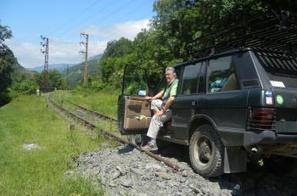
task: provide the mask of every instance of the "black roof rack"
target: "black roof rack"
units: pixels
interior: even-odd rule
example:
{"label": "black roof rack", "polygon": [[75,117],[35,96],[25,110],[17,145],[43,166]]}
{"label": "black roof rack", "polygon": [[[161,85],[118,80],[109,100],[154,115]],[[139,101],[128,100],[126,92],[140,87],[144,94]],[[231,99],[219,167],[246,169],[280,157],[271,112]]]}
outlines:
{"label": "black roof rack", "polygon": [[267,12],[256,16],[247,21],[244,20],[240,23],[220,32],[208,35],[203,37],[204,40],[207,40],[206,47],[201,50],[192,52],[192,55],[195,59],[204,56],[210,53],[213,54],[220,53],[236,48],[257,48],[270,49],[275,51],[280,51],[288,53],[292,55],[297,56],[297,15],[289,12],[290,11],[281,11],[280,15],[275,12]]}
{"label": "black roof rack", "polygon": [[265,69],[270,72],[275,72],[283,74],[292,75],[297,75],[297,60],[295,56],[293,56],[289,53],[283,52],[284,51],[265,49],[259,49],[259,48],[253,50],[258,58],[258,59]]}

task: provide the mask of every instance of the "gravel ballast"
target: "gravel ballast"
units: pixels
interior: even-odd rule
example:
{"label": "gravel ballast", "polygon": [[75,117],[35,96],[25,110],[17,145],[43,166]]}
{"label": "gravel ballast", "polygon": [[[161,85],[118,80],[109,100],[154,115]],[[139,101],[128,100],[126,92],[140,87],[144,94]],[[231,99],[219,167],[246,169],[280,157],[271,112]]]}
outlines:
{"label": "gravel ballast", "polygon": [[[103,185],[107,195],[162,195],[297,195],[297,174],[296,170],[285,174],[273,173],[263,168],[253,169],[245,173],[239,174],[231,174],[216,178],[206,179],[195,173],[187,162],[182,161],[179,157],[175,158],[169,158],[172,162],[177,163],[181,170],[177,172],[160,162],[129,146],[122,145],[115,148],[108,148],[104,150],[96,152],[89,152],[81,154],[76,160],[76,169],[71,174],[75,173],[86,178],[91,180],[98,187]],[[170,149],[176,151],[177,146]],[[175,152],[179,154],[183,152]]]}

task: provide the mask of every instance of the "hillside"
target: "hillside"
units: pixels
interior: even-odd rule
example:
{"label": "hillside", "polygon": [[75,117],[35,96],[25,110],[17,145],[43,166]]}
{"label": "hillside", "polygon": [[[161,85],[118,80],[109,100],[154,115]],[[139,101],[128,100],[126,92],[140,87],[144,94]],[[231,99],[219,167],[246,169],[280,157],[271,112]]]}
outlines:
{"label": "hillside", "polygon": [[30,70],[26,69],[19,64],[17,62],[16,64],[12,64],[12,67],[13,71],[11,75],[11,77],[13,81],[13,82],[20,81],[22,79],[27,78],[31,78],[33,77],[33,73]]}
{"label": "hillside", "polygon": [[[70,87],[73,87],[79,83],[82,79],[83,71],[83,67],[84,63],[79,63],[81,64],[74,65],[67,70],[67,69],[62,72],[63,76],[64,74],[65,79],[68,83]],[[94,76],[98,74],[99,72],[99,62],[102,56],[101,54],[89,58],[88,65],[88,72],[89,76]]]}
{"label": "hillside", "polygon": [[[49,64],[49,65],[48,69],[51,70],[56,70],[60,72],[60,73],[64,72],[67,68],[68,67],[70,67],[74,65],[72,64]],[[31,71],[35,71],[39,73],[41,73],[43,71],[44,67],[43,65],[41,66],[35,67],[30,69]]]}

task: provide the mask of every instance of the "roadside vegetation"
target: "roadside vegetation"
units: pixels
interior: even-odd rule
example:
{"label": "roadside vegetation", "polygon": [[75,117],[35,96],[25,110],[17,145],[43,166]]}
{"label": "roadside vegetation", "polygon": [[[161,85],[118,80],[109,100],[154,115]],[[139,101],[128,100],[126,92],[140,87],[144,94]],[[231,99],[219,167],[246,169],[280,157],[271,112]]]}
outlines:
{"label": "roadside vegetation", "polygon": [[76,90],[69,91],[65,91],[63,90],[59,91],[55,91],[52,95],[55,99],[59,101],[59,100],[70,101],[77,104],[81,105],[91,110],[93,110],[106,115],[110,117],[117,118],[116,113],[117,115],[117,101],[119,94],[120,96],[120,91],[118,90],[113,90],[105,89],[98,91],[93,91],[89,89],[79,88],[74,89]]}
{"label": "roadside vegetation", "polygon": [[[99,137],[91,137],[80,129],[69,130],[69,124],[65,121],[50,108],[46,107],[45,101],[44,97],[24,96],[20,96],[5,106],[0,108],[0,189],[1,195],[101,195],[104,193],[100,190],[95,190],[87,180],[77,177],[68,177],[63,174],[68,170],[73,168],[72,160],[82,152],[99,149],[99,145],[105,140]],[[34,143],[37,147],[31,150],[25,149],[26,145],[29,146]]]}

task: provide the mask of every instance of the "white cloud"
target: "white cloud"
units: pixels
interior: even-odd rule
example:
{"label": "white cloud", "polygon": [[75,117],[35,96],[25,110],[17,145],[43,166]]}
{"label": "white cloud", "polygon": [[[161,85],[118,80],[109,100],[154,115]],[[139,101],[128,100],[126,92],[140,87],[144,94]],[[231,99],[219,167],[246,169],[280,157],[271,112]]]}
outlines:
{"label": "white cloud", "polygon": [[[82,32],[89,33],[90,37],[89,42],[89,57],[102,53],[103,53],[105,48],[108,41],[120,38],[121,37],[125,37],[129,39],[133,39],[142,29],[147,28],[149,24],[149,20],[145,19],[145,20],[134,21],[130,21],[105,27],[101,27],[92,25],[82,30]],[[78,52],[84,48],[79,45],[79,41],[68,41],[62,40],[58,38],[50,38],[49,41],[50,48],[49,49],[49,64],[55,64],[66,63],[73,64],[81,62],[83,59],[83,55]],[[27,68],[30,68],[42,65],[44,64],[44,57],[40,51],[41,47],[39,41],[38,43],[28,42],[24,42],[14,39],[12,39],[5,42],[11,48],[18,60],[21,65]],[[99,41],[93,41],[95,40],[101,40]]]}
{"label": "white cloud", "polygon": [[14,53],[17,58],[19,63],[24,66],[29,68],[30,67],[39,66],[37,65],[42,65],[43,57],[40,51],[40,45],[38,44],[26,42],[18,42],[13,39],[11,40],[6,41],[6,43],[8,46]]}
{"label": "white cloud", "polygon": [[[78,42],[73,42],[56,39],[52,39],[54,40],[50,40],[50,57],[49,57],[51,62],[49,63],[55,63],[53,64],[61,63],[65,63],[74,64],[82,61],[84,59],[83,58],[82,54],[79,54],[79,51],[84,51],[84,47],[80,46]],[[88,49],[89,53],[89,57],[102,53],[103,53],[106,46],[107,41],[94,41],[90,40],[89,43]]]}
{"label": "white cloud", "polygon": [[117,24],[110,26],[104,27],[96,26],[92,25],[82,29],[82,32],[88,33],[90,36],[94,36],[102,40],[112,40],[117,39],[121,37],[125,37],[129,39],[133,39],[142,29],[148,28],[150,22],[147,18],[143,20],[133,21],[128,21],[123,23]]}
{"label": "white cloud", "polygon": [[[78,42],[72,42],[54,39],[49,39],[49,64],[63,64],[61,63],[75,64],[83,61],[83,56],[78,52],[84,48],[80,46]],[[44,63],[44,56],[40,51],[41,47],[39,43],[19,42],[15,40],[10,40],[5,43],[13,50],[13,51],[19,62],[23,67],[30,68],[43,65]],[[89,57],[102,53],[104,50],[107,42],[103,41],[101,42],[89,41]]]}

